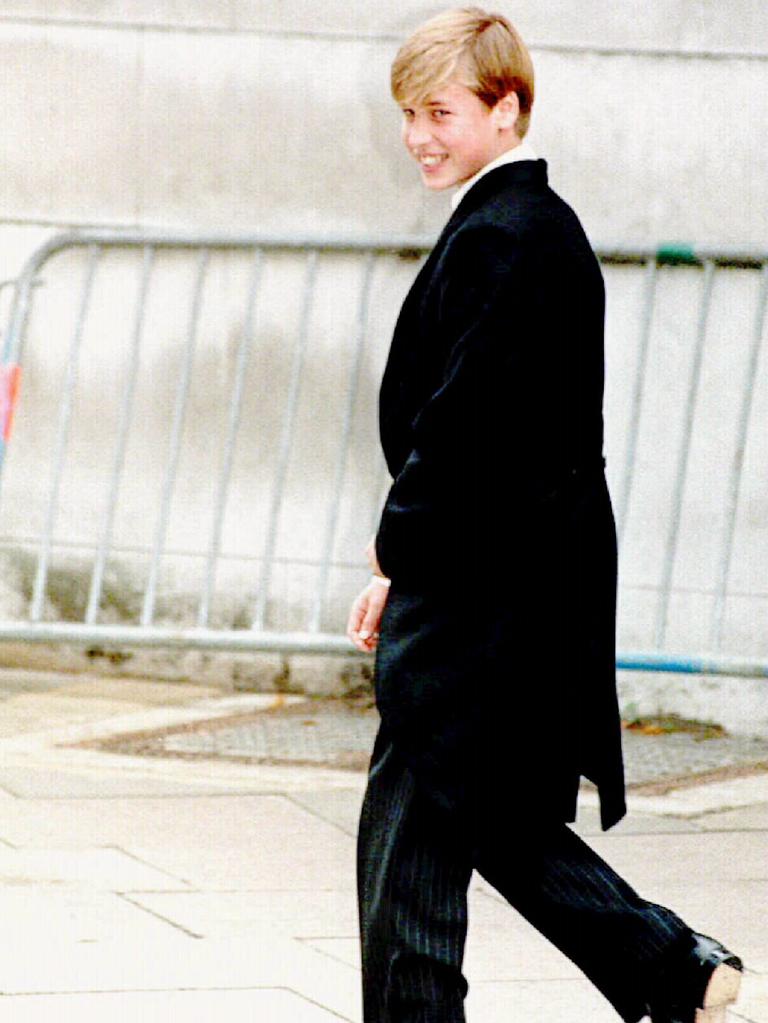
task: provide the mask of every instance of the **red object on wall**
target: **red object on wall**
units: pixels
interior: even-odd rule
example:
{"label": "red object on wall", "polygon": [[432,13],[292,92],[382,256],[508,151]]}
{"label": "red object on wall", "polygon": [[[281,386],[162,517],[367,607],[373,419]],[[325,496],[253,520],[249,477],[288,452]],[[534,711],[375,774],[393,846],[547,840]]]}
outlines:
{"label": "red object on wall", "polygon": [[0,365],[0,431],[3,442],[7,443],[11,435],[14,414],[20,386],[21,366],[17,364]]}

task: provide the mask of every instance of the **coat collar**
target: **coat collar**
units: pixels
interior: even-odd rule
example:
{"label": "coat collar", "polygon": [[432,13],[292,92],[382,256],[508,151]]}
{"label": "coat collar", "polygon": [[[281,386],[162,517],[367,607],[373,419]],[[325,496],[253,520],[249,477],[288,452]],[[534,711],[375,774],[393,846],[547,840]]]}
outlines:
{"label": "coat collar", "polygon": [[500,166],[515,162],[526,161],[534,161],[538,159],[537,155],[529,143],[524,139],[516,145],[502,153],[479,170],[467,181],[457,188],[451,197],[451,209],[455,210],[464,196],[481,177]]}
{"label": "coat collar", "polygon": [[445,229],[455,227],[484,203],[498,193],[509,188],[530,187],[544,187],[548,184],[547,164],[544,159],[511,162],[501,165],[479,178],[465,194],[449,219]]}

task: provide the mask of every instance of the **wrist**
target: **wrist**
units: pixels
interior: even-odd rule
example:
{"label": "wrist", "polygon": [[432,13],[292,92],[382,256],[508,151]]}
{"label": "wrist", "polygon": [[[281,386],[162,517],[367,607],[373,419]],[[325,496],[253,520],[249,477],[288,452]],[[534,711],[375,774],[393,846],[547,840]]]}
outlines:
{"label": "wrist", "polygon": [[391,585],[391,581],[389,578],[382,575],[378,573],[373,573],[371,577],[371,582],[375,582],[383,586],[388,587]]}

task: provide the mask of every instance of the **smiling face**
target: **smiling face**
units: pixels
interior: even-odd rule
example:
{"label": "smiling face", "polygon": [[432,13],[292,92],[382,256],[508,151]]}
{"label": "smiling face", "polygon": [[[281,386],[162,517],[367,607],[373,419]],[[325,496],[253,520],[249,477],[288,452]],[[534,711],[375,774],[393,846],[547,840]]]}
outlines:
{"label": "smiling face", "polygon": [[429,189],[438,190],[460,185],[470,179],[487,164],[521,142],[514,129],[519,109],[517,97],[513,92],[490,108],[464,85],[454,81],[436,89],[418,102],[402,105],[403,114],[402,137],[409,152],[419,164],[423,182]]}

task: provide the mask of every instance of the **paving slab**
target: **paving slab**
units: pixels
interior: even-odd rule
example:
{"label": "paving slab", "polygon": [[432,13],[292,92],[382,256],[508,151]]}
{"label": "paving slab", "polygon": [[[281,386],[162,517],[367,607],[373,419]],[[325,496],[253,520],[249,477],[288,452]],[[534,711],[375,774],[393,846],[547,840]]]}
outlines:
{"label": "paving slab", "polygon": [[141,894],[132,898],[136,904],[201,936],[219,938],[262,933],[267,926],[295,938],[332,937],[352,937],[356,942],[358,922],[356,898],[353,885],[349,884],[343,891],[265,891],[158,893]]}
{"label": "paving slab", "polygon": [[4,957],[0,964],[0,991],[6,995],[143,991],[212,991],[262,988],[281,988],[301,994],[304,999],[346,1018],[355,1019],[359,1013],[359,979],[356,971],[296,941],[274,934],[268,927],[250,939],[218,940],[197,939],[171,934],[137,943],[130,940],[75,945],[52,941],[37,943],[33,955]]}
{"label": "paving slab", "polygon": [[3,705],[3,712],[0,716],[0,737],[14,738],[26,733],[37,734],[53,729],[85,729],[87,735],[98,720],[102,731],[114,724],[116,730],[120,730],[120,719],[135,715],[159,725],[170,720],[183,720],[186,708],[199,706],[204,713],[206,706],[210,709],[209,718],[217,714],[217,699],[227,699],[218,687],[204,687],[181,683],[164,683],[153,680],[121,679],[27,671],[0,669],[0,701]]}
{"label": "paving slab", "polygon": [[329,1011],[309,1001],[297,992],[274,989],[250,989],[239,991],[171,991],[19,996],[0,997],[0,1018],[16,1023],[100,1023],[106,1020],[148,1023],[164,1023],[177,1019],[189,1023],[209,1023],[218,1019],[231,1023],[338,1023],[339,1019],[351,1022],[353,1018]]}
{"label": "paving slab", "polygon": [[37,736],[24,740],[0,740],[0,787],[6,771],[14,772],[14,778],[19,778],[18,769],[34,768],[64,775],[63,781],[49,791],[30,792],[30,798],[42,797],[65,798],[69,794],[67,774],[92,779],[94,791],[98,792],[100,786],[111,785],[118,795],[120,786],[137,784],[148,786],[146,794],[170,792],[180,783],[196,793],[285,793],[300,792],[308,788],[356,788],[363,793],[366,777],[365,772],[319,767],[313,768],[309,784],[306,766],[287,764],[242,764],[210,759],[192,761],[106,753],[100,750],[63,746],[59,744],[59,736]]}
{"label": "paving slab", "polygon": [[[518,1019],[533,1023],[616,1023],[619,1018],[612,1006],[585,980],[550,982],[545,981],[501,982],[481,982],[471,986],[467,1000],[467,1023],[507,1023]],[[751,1023],[761,1023],[767,1017],[739,1017],[734,1010],[726,1013],[727,1023],[741,1023],[745,1018]]]}
{"label": "paving slab", "polygon": [[712,812],[701,816],[698,822],[702,830],[752,830],[768,832],[768,801],[761,804],[743,807],[737,809]]}
{"label": "paving slab", "polygon": [[0,790],[3,795],[26,799],[87,799],[153,796],[210,794],[214,791],[228,792],[228,788],[204,779],[197,781],[157,777],[139,777],[127,775],[123,772],[106,773],[90,771],[63,770],[60,765],[6,765],[0,766]]}
{"label": "paving slab", "polygon": [[187,879],[194,887],[206,889],[297,890],[348,889],[355,873],[356,845],[355,840],[333,826],[312,816],[282,797],[244,797],[235,801],[225,797],[217,800],[198,799],[184,814],[176,813],[179,801],[163,801],[168,818],[159,835],[147,827],[120,843],[122,847],[170,874]]}
{"label": "paving slab", "polygon": [[333,842],[322,840],[313,842],[309,837],[295,836],[280,840],[279,835],[273,835],[249,849],[239,845],[235,847],[212,843],[196,849],[146,847],[128,844],[127,850],[173,877],[181,878],[190,886],[197,889],[226,891],[241,890],[253,891],[283,889],[310,892],[320,889],[345,889],[355,882],[355,849],[353,844],[345,848]]}
{"label": "paving slab", "polygon": [[581,974],[571,961],[552,945],[508,904],[486,895],[479,889],[470,893],[469,904],[469,926],[465,964],[467,975],[473,982],[574,979],[583,979]]}
{"label": "paving slab", "polygon": [[[624,835],[636,835],[689,832],[696,832],[700,830],[699,818],[688,816],[672,816],[668,814],[660,814],[642,813],[631,809],[627,814],[610,832],[611,836]],[[604,834],[600,819],[600,811],[596,799],[592,799],[592,793],[582,793],[579,802],[577,821],[572,826],[577,833],[587,839]]]}
{"label": "paving slab", "polygon": [[[5,702],[0,720],[0,736],[11,738],[26,734],[38,734],[48,730],[47,722],[40,717],[40,701],[36,693],[24,693]],[[47,712],[56,723],[57,728],[87,727],[93,719],[93,699],[86,694],[79,696],[55,693],[46,696]],[[129,704],[123,700],[100,699],[99,712],[102,725],[111,718],[117,722],[128,711],[142,712],[141,704]]]}
{"label": "paving slab", "polygon": [[584,979],[563,980],[554,980],[471,983],[466,1005],[468,1023],[508,1023],[512,1020],[523,1020],[527,1023],[575,1023],[582,1020],[591,1023],[617,1023],[617,1014],[610,1004]]}
{"label": "paving slab", "polygon": [[590,839],[590,844],[621,874],[638,887],[692,881],[699,883],[718,883],[727,878],[729,883],[744,880],[768,880],[768,842],[762,832],[708,832],[705,841],[700,833],[656,834],[652,836],[614,835],[610,833]]}
{"label": "paving slab", "polygon": [[304,944],[336,961],[359,971],[361,970],[361,954],[358,936],[354,936],[333,938],[321,937],[302,939]]}
{"label": "paving slab", "polygon": [[152,678],[123,678],[93,674],[71,673],[2,667],[0,671],[0,702],[10,700],[22,694],[50,694],[86,697],[92,702],[118,699],[125,703],[134,703],[144,708],[155,705],[166,707],[173,705],[184,705],[218,697],[225,691],[224,687],[203,685],[180,681],[167,682]]}
{"label": "paving slab", "polygon": [[118,849],[92,849],[74,850],[59,848],[32,849],[26,848],[0,848],[0,886],[23,886],[32,885],[45,887],[72,884],[86,885],[92,889],[115,891],[131,891],[166,890],[170,887],[181,887],[168,874]]}
{"label": "paving slab", "polygon": [[627,799],[630,812],[679,816],[693,816],[768,803],[768,773],[760,772],[744,777],[734,777],[721,781],[714,781],[693,785],[684,784],[657,795],[646,795],[630,792]]}
{"label": "paving slab", "polygon": [[5,881],[0,889],[0,947],[7,949],[35,949],[39,944],[50,941],[52,935],[60,936],[62,947],[112,941],[117,933],[127,942],[140,943],[169,932],[180,933],[173,924],[117,893],[100,891],[83,886],[66,886],[37,884],[32,888],[28,882],[14,885]]}
{"label": "paving slab", "polygon": [[328,846],[349,848],[353,839],[335,826],[312,815],[283,795],[226,795],[170,796],[155,798],[65,799],[48,801],[19,800],[5,805],[0,830],[3,836],[17,846],[44,847],[53,844],[63,848],[115,845],[125,848],[129,845],[149,850],[177,849],[190,854],[200,848],[253,850],[253,856],[279,858],[283,863],[286,856],[301,854],[305,860],[329,850]]}
{"label": "paving slab", "polygon": [[98,688],[92,693],[82,683],[75,691],[50,694],[26,693],[4,703],[0,736],[7,749],[28,749],[47,741],[72,744],[111,739],[118,748],[124,743],[130,746],[135,733],[164,734],[168,731],[182,733],[191,727],[216,730],[221,727],[220,719],[260,719],[272,711],[279,711],[304,702],[304,698],[274,694],[246,694],[202,698],[189,691],[181,698],[172,699],[165,703],[157,697],[145,700],[142,693],[131,699],[117,693],[108,698]]}
{"label": "paving slab", "polygon": [[739,1023],[764,1023],[768,1018],[768,975],[760,975],[747,971],[745,975],[742,988],[738,1002],[732,1013],[733,1020]]}
{"label": "paving slab", "polygon": [[364,792],[363,786],[359,784],[354,788],[319,789],[313,788],[293,793],[290,798],[295,803],[322,820],[332,824],[351,836],[356,836]]}

